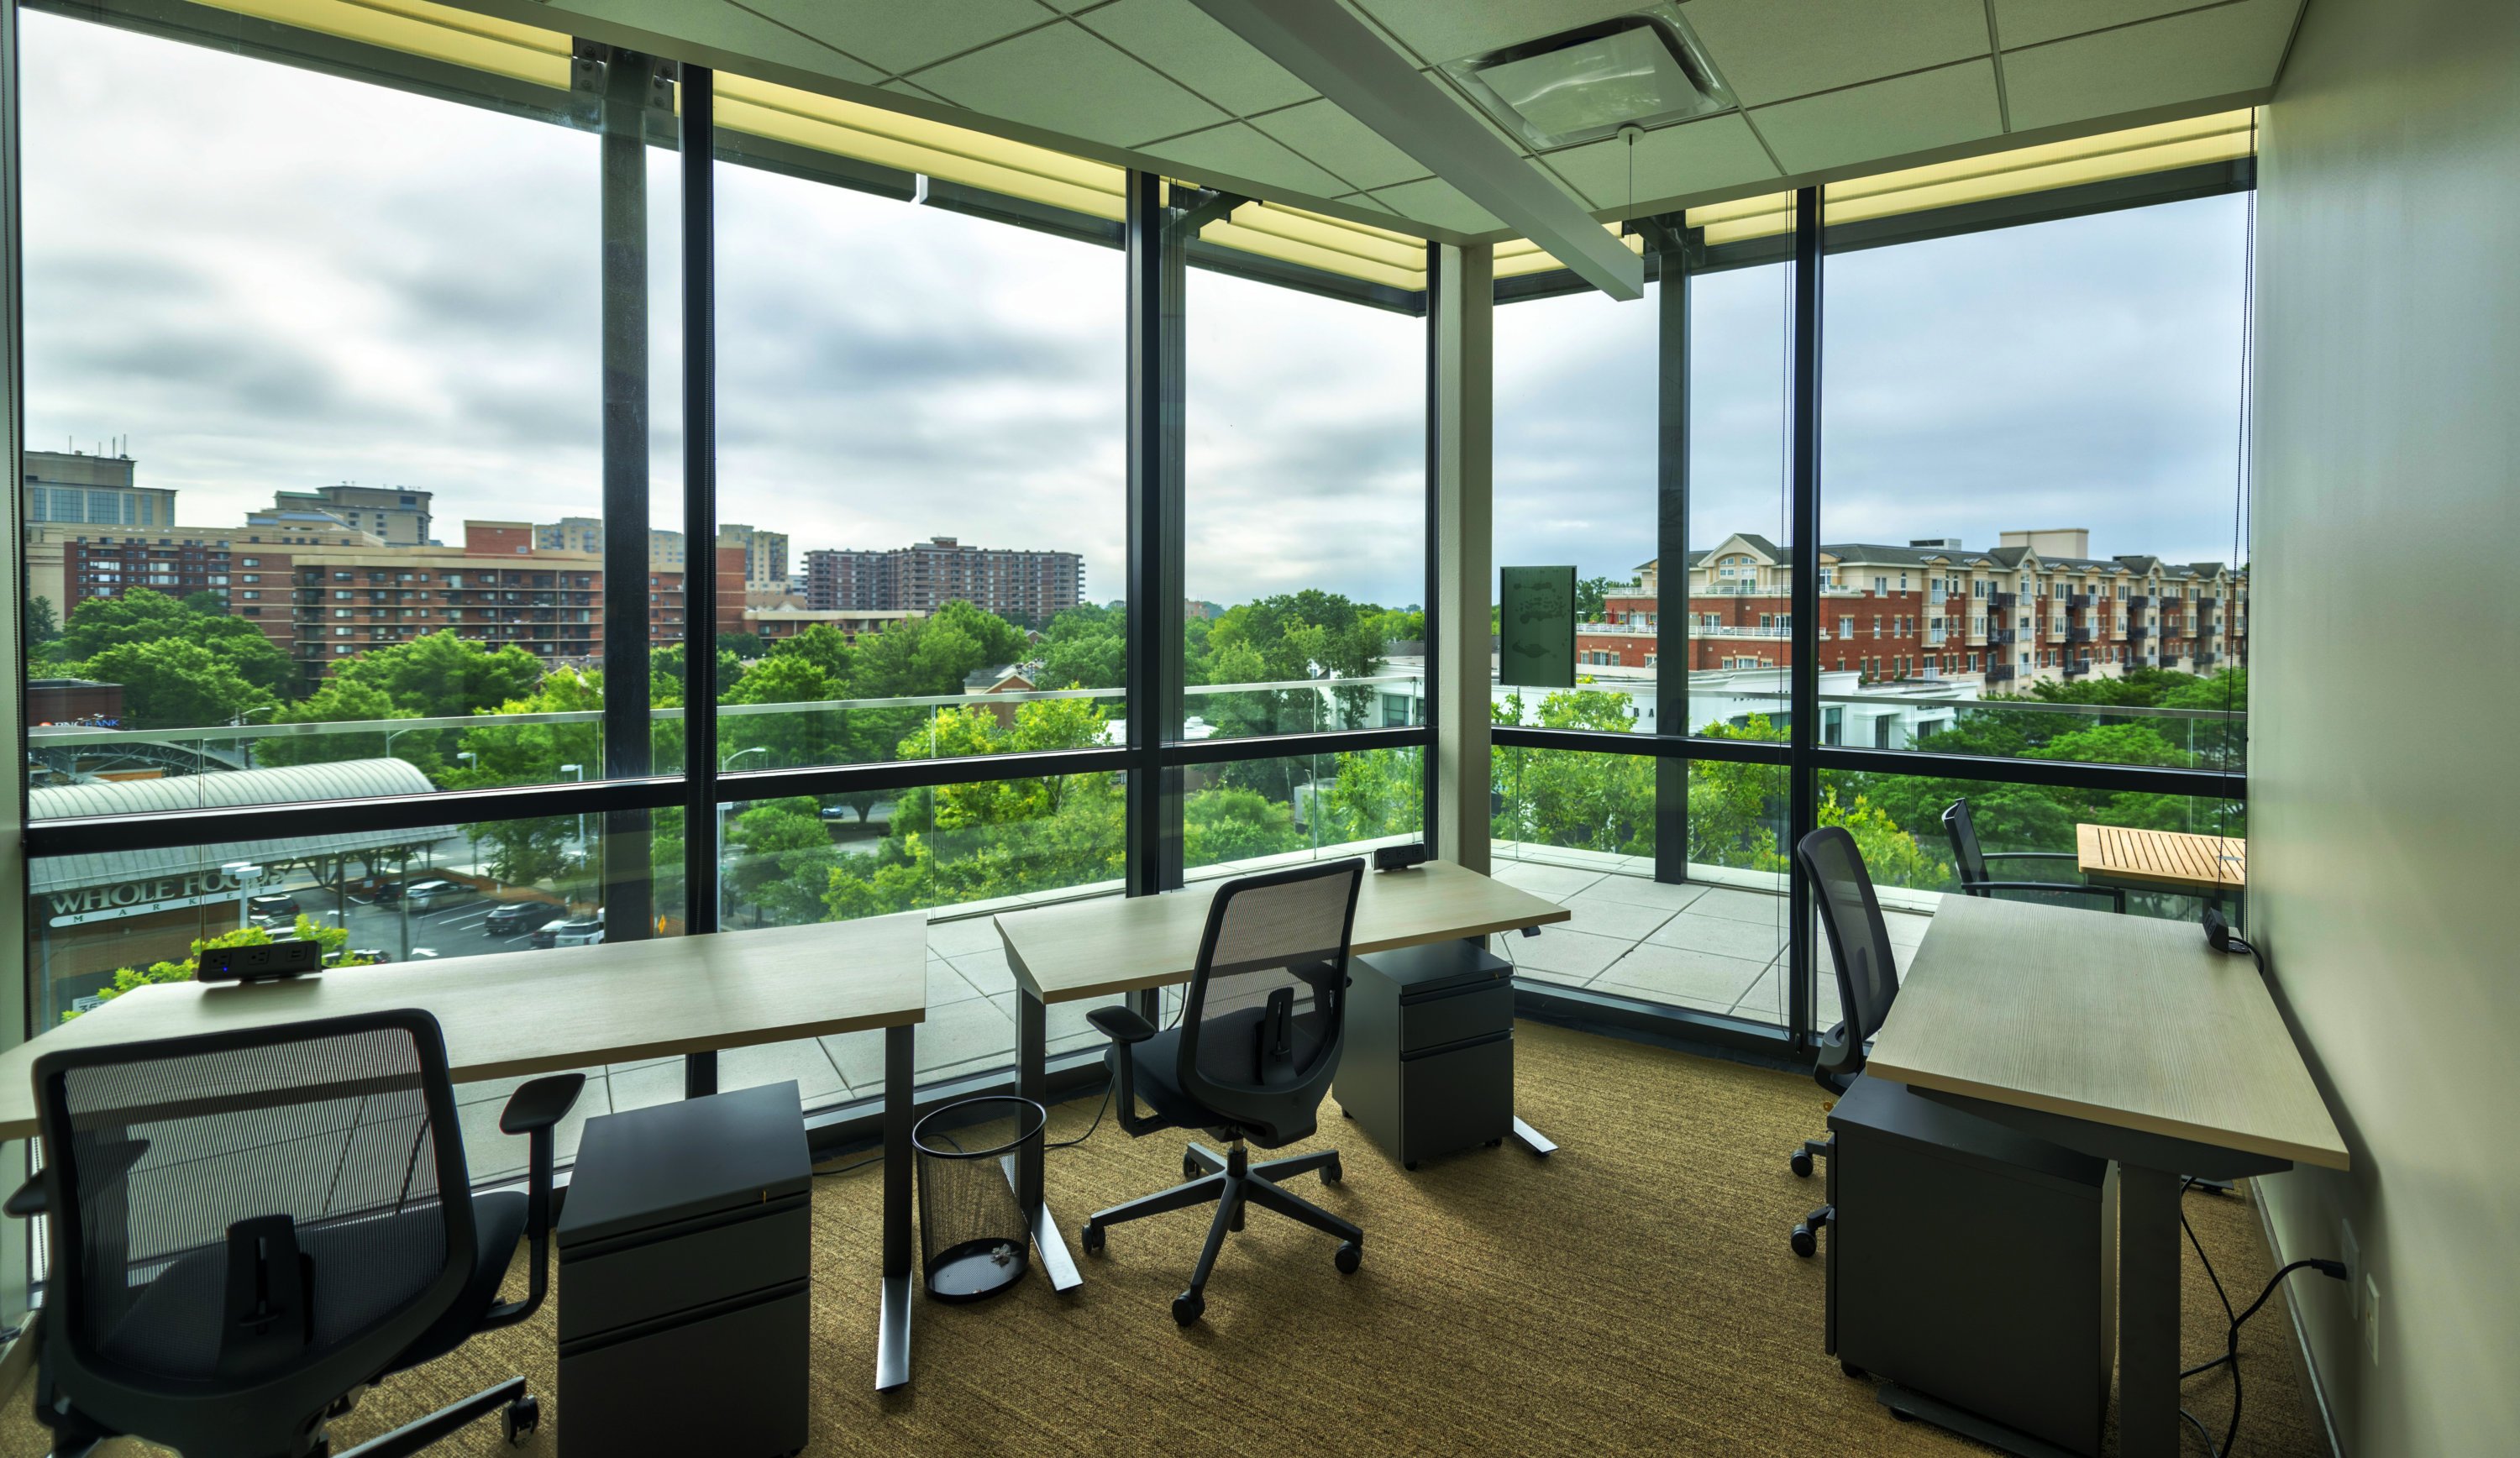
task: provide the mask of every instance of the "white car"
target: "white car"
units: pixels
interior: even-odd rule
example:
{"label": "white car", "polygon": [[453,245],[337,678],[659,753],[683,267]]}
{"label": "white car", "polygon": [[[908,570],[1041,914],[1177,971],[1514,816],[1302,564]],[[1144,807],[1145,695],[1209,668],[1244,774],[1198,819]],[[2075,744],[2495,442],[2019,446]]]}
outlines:
{"label": "white car", "polygon": [[441,879],[417,882],[406,888],[405,901],[413,911],[426,912],[462,905],[481,899],[483,894],[476,888]]}
{"label": "white car", "polygon": [[592,918],[576,918],[550,923],[547,929],[552,933],[552,947],[564,947],[596,945],[604,942],[604,923],[600,915]]}

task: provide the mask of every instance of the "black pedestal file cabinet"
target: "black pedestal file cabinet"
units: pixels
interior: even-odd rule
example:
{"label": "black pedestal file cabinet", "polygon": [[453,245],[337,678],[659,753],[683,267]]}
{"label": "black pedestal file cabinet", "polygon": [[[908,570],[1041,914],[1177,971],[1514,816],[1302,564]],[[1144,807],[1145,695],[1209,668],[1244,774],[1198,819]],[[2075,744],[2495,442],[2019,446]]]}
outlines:
{"label": "black pedestal file cabinet", "polygon": [[2097,1454],[2115,1349],[2115,1167],[1933,1101],[1900,1084],[1860,1076],[1829,1115],[1835,1150],[1826,1163],[1832,1216],[1827,1232],[1827,1347],[1846,1364],[1884,1379],[1883,1403],[2015,1452]]}
{"label": "black pedestal file cabinet", "polygon": [[1332,1096],[1373,1142],[1409,1166],[1464,1148],[1499,1141],[1511,1131],[1513,1117],[1512,1027],[1514,999],[1510,965],[1487,951],[1478,941],[1449,941],[1353,957],[1343,1051]]}
{"label": "black pedestal file cabinet", "polygon": [[766,1458],[802,1449],[807,1436],[811,1167],[797,1085],[787,1082],[590,1119],[556,1232],[559,1251],[559,1444],[565,1458],[623,1458],[708,1453],[729,1458]]}

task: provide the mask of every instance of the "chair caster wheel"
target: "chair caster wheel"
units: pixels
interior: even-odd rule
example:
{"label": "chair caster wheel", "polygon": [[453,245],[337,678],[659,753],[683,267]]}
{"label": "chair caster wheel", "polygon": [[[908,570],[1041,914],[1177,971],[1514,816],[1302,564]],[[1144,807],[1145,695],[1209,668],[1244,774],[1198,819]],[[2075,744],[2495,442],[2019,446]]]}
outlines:
{"label": "chair caster wheel", "polygon": [[1497,1138],[1492,1138],[1486,1141],[1486,1147],[1493,1148],[1501,1148],[1505,1140],[1501,1137]]}
{"label": "chair caster wheel", "polygon": [[1409,1161],[1404,1163],[1404,1169],[1411,1171],[1417,1171],[1419,1167],[1419,1162],[1416,1161]]}
{"label": "chair caster wheel", "polygon": [[539,1400],[529,1393],[517,1398],[503,1410],[503,1429],[506,1441],[511,1445],[521,1445],[527,1436],[537,1430],[539,1421]]}
{"label": "chair caster wheel", "polygon": [[1339,1183],[1343,1178],[1343,1169],[1340,1163],[1333,1161],[1324,1167],[1321,1172],[1324,1182],[1332,1184]]}
{"label": "chair caster wheel", "polygon": [[1798,1223],[1791,1229],[1790,1244],[1795,1256],[1808,1258],[1815,1254],[1817,1246],[1816,1233],[1808,1223]]}
{"label": "chair caster wheel", "polygon": [[1895,1420],[1902,1423],[1910,1423],[1913,1421],[1912,1415],[1896,1407],[1891,1407],[1889,1411]]}
{"label": "chair caster wheel", "polygon": [[1353,1114],[1343,1108],[1340,1110],[1341,1118],[1353,1121]]}
{"label": "chair caster wheel", "polygon": [[1196,1160],[1186,1155],[1182,1163],[1183,1173],[1185,1181],[1194,1180],[1202,1176],[1204,1171]]}
{"label": "chair caster wheel", "polygon": [[1338,1247],[1334,1255],[1334,1264],[1341,1274],[1352,1274],[1358,1269],[1361,1259],[1361,1245],[1355,1242],[1345,1242]]}
{"label": "chair caster wheel", "polygon": [[1089,1222],[1080,1229],[1080,1241],[1087,1254],[1100,1254],[1103,1252],[1105,1244],[1105,1232],[1102,1226]]}
{"label": "chair caster wheel", "polygon": [[1850,1379],[1863,1380],[1868,1376],[1866,1370],[1847,1360],[1841,1359],[1840,1364],[1842,1373]]}
{"label": "chair caster wheel", "polygon": [[1814,1163],[1812,1157],[1807,1151],[1798,1151],[1789,1158],[1789,1165],[1792,1172],[1796,1177],[1809,1178],[1814,1171]]}
{"label": "chair caster wheel", "polygon": [[1173,1298],[1172,1312],[1178,1326],[1188,1327],[1197,1322],[1204,1310],[1203,1297],[1195,1292],[1187,1291]]}

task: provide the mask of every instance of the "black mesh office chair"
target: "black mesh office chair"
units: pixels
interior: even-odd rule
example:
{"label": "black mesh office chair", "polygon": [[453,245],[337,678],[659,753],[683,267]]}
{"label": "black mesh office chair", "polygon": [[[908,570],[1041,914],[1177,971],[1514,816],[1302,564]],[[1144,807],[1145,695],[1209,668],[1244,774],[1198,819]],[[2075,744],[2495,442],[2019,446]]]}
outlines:
{"label": "black mesh office chair", "polygon": [[[1841,1019],[1822,1038],[1815,1069],[1816,1082],[1842,1095],[1865,1066],[1867,1042],[1875,1035],[1898,994],[1898,974],[1893,950],[1868,870],[1854,838],[1842,827],[1818,828],[1797,843],[1796,862],[1812,887],[1814,903],[1830,950],[1839,995]],[[1811,1256],[1817,1248],[1817,1232],[1834,1215],[1831,1207],[1814,1209],[1791,1232],[1791,1247],[1798,1256]],[[1789,1161],[1795,1175],[1809,1176],[1815,1160],[1832,1152],[1830,1139],[1807,1140]]]}
{"label": "black mesh office chair", "polygon": [[[584,1077],[560,1074],[518,1087],[501,1115],[501,1131],[529,1136],[529,1190],[472,1193],[443,1044],[433,1017],[406,1010],[59,1051],[37,1058],[33,1073],[45,1168],[6,1202],[10,1215],[48,1215],[49,1253],[35,1409],[65,1458],[120,1434],[174,1447],[190,1458],[324,1458],[328,1426],[381,1378],[448,1353],[476,1333],[527,1319],[546,1296],[555,1127],[575,1101]],[[497,1410],[512,1443],[537,1426],[538,1406],[519,1376],[359,1446],[338,1458],[408,1455]],[[530,1234],[532,1266],[526,1299],[501,1304],[500,1288],[520,1235]]]}
{"label": "black mesh office chair", "polygon": [[2076,862],[2079,858],[2067,853],[2011,852],[1984,853],[1980,848],[1966,798],[1956,799],[1943,813],[1942,823],[1953,850],[1958,878],[1964,894],[1990,900],[1997,891],[2051,894],[2096,898],[2109,901],[2115,912],[2126,912],[2126,892],[2122,889],[2094,886],[2076,881],[2048,882],[1994,879],[1987,864],[1994,860],[2017,861],[2038,860]]}
{"label": "black mesh office chair", "polygon": [[[1179,1024],[1161,1032],[1127,1007],[1097,1008],[1089,1019],[1108,1037],[1121,1126],[1133,1136],[1169,1128],[1204,1128],[1229,1144],[1224,1155],[1192,1142],[1184,1157],[1185,1184],[1091,1215],[1081,1231],[1086,1252],[1100,1253],[1111,1224],[1213,1203],[1219,1206],[1188,1288],[1172,1303],[1176,1322],[1191,1325],[1204,1310],[1203,1290],[1229,1230],[1240,1230],[1247,1202],[1341,1238],[1334,1263],[1341,1273],[1354,1272],[1361,1259],[1361,1229],[1282,1188],[1279,1181],[1317,1171],[1331,1183],[1343,1174],[1335,1150],[1249,1165],[1244,1140],[1274,1149],[1311,1135],[1341,1053],[1350,936],[1365,862],[1351,859],[1230,881],[1215,895]],[[1141,1095],[1153,1112],[1143,1118],[1136,1111]]]}

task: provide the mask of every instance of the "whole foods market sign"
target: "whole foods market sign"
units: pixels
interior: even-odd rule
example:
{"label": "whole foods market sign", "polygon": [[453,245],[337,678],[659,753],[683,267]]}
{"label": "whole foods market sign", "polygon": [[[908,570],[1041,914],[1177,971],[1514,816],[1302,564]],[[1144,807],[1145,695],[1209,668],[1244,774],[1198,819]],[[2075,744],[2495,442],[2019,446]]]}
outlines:
{"label": "whole foods market sign", "polygon": [[147,912],[196,906],[233,897],[244,889],[243,884],[224,869],[210,869],[178,875],[138,879],[47,894],[51,926],[65,926],[130,916]]}

